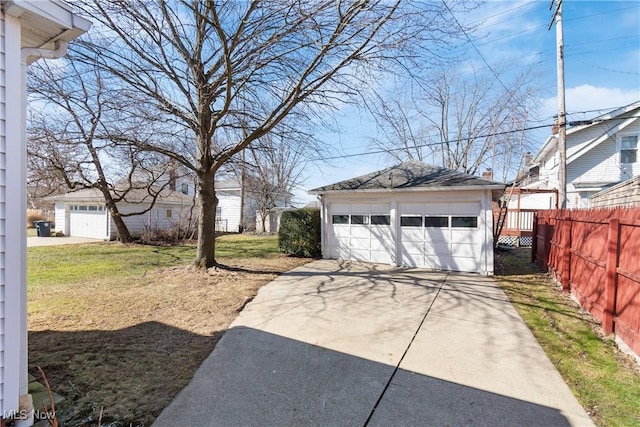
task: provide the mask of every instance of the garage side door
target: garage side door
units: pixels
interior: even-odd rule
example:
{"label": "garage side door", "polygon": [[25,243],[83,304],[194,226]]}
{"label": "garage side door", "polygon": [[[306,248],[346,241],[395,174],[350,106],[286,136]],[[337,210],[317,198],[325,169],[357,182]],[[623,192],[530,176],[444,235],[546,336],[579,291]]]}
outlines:
{"label": "garage side door", "polygon": [[107,237],[107,216],[103,206],[97,205],[70,205],[69,228],[71,236],[92,238],[103,239]]}
{"label": "garage side door", "polygon": [[404,203],[399,206],[400,216],[399,226],[400,246],[400,265],[412,266],[454,271],[481,272],[482,258],[483,232],[480,227],[481,202],[469,202],[467,203],[425,203],[420,204]]}
{"label": "garage side door", "polygon": [[391,253],[392,249],[389,208],[389,204],[378,204],[365,203],[361,204],[332,204],[330,218],[328,241],[329,257],[339,259],[381,263],[391,263]]}

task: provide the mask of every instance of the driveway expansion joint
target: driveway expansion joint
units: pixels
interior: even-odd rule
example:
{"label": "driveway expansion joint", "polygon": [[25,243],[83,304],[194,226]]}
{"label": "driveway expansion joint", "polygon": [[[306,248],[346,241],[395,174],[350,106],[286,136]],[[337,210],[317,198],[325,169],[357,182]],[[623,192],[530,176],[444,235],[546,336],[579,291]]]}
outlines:
{"label": "driveway expansion joint", "polygon": [[410,348],[427,318],[449,276],[447,272],[444,278],[439,285],[435,295],[431,301],[425,313],[403,353],[396,365],[392,373],[389,377],[381,393],[369,414],[363,426],[364,427],[368,426],[375,412],[386,393],[390,385],[393,380]]}

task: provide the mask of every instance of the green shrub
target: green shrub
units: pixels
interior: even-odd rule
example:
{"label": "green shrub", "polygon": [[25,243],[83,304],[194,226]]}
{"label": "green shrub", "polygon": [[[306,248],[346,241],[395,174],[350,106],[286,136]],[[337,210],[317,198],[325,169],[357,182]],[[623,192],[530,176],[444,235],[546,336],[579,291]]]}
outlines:
{"label": "green shrub", "polygon": [[297,209],[299,210],[285,211],[282,214],[278,236],[278,243],[280,251],[294,256],[319,258],[321,255],[321,234],[320,209]]}

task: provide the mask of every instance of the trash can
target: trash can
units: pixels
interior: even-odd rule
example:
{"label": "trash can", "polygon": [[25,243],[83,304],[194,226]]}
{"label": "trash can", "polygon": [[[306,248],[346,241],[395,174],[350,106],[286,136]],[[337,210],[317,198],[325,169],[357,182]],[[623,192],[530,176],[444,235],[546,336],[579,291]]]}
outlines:
{"label": "trash can", "polygon": [[37,236],[40,237],[50,237],[50,222],[48,221],[34,221],[34,225],[36,226]]}

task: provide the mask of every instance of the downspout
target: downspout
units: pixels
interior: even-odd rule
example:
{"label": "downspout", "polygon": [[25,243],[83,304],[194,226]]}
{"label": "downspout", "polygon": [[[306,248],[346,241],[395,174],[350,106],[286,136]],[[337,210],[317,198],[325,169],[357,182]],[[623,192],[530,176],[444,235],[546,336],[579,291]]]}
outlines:
{"label": "downspout", "polygon": [[[31,427],[34,423],[34,409],[32,396],[28,392],[28,355],[27,334],[24,330],[20,339],[20,350],[21,356],[20,365],[19,408],[20,418],[15,420],[14,427]],[[27,48],[21,48],[21,111],[26,113],[26,70],[27,64],[30,59],[36,60],[41,58],[50,59],[58,59],[65,55],[67,50],[67,42],[60,40],[55,42],[55,49]],[[26,284],[22,284],[21,288],[21,311],[22,319],[21,324],[27,325],[27,305]],[[26,129],[22,126],[21,135],[21,146],[26,147]],[[26,169],[26,159],[23,157],[24,165]]]}

